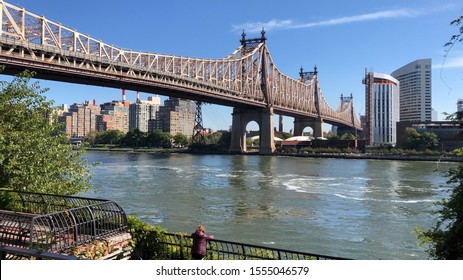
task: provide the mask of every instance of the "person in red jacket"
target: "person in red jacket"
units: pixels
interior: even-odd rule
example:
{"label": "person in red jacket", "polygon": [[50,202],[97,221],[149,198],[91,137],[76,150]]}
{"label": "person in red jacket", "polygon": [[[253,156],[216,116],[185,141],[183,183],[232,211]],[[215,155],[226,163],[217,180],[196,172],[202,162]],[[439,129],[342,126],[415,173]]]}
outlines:
{"label": "person in red jacket", "polygon": [[201,225],[199,225],[195,232],[190,235],[193,239],[193,245],[191,250],[192,258],[196,260],[203,260],[207,253],[207,240],[213,239],[215,237],[212,235],[208,235],[204,232],[206,231],[205,226]]}

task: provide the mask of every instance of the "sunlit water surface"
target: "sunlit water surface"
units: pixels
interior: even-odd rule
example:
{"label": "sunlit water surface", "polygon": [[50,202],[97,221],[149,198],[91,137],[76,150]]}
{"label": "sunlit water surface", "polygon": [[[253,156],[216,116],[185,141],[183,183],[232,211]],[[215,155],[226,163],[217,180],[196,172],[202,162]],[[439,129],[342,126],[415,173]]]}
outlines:
{"label": "sunlit water surface", "polygon": [[90,192],[84,195],[113,200],[124,208],[126,212],[154,225],[160,224],[171,232],[191,232],[200,224],[206,225],[208,231],[220,239],[300,251],[357,259],[428,259],[427,253],[417,245],[415,230],[417,226],[427,229],[434,224],[435,218],[431,213],[435,208],[432,203],[448,195],[447,178],[441,173],[456,165],[450,163],[307,158],[256,156],[243,156],[131,153],[87,152],[86,156],[90,162],[102,162],[94,170],[93,184],[96,193]]}

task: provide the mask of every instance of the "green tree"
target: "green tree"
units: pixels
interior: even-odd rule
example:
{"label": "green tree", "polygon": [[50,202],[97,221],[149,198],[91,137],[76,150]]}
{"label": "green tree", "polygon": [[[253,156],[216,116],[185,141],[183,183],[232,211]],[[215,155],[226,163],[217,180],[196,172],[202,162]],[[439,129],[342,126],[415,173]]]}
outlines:
{"label": "green tree", "polygon": [[441,113],[445,116],[445,120],[448,121],[459,121],[463,120],[463,113],[461,112],[457,112],[450,114],[446,112]]}
{"label": "green tree", "polygon": [[110,130],[106,131],[98,132],[95,137],[95,143],[98,144],[119,144],[124,137],[125,136],[124,132],[123,132],[119,130]]}
{"label": "green tree", "polygon": [[425,132],[421,134],[421,147],[424,149],[435,150],[439,145],[439,140],[436,134],[431,132]]}
{"label": "green tree", "polygon": [[293,134],[291,133],[285,132],[281,133],[283,134],[283,139],[287,139],[293,136]]}
{"label": "green tree", "polygon": [[403,144],[405,149],[417,149],[419,145],[420,139],[420,135],[415,128],[408,127],[406,128],[405,129],[405,139]]}
{"label": "green tree", "polygon": [[46,100],[43,95],[47,90],[41,89],[38,82],[30,84],[32,73],[25,71],[10,82],[0,81],[0,187],[15,190],[67,195],[77,194],[90,188],[90,181],[92,174],[88,161],[81,155],[85,150],[73,151],[70,143],[62,128],[56,122],[52,122],[45,116],[51,116],[53,112],[52,102]]}
{"label": "green tree", "polygon": [[175,135],[174,134],[173,140],[174,144],[178,146],[187,146],[188,144],[188,138],[183,133],[179,132]]}
{"label": "green tree", "polygon": [[205,135],[205,140],[206,144],[213,145],[217,145],[219,141],[222,134],[221,132],[213,132],[213,133]]}
{"label": "green tree", "polygon": [[[461,148],[454,151],[461,159],[457,167],[449,170],[447,174],[448,179],[447,184],[452,185],[453,189],[448,199],[443,199],[436,205],[441,208],[434,213],[438,216],[434,226],[429,230],[425,231],[420,228],[417,229],[419,239],[422,245],[429,244],[427,251],[432,258],[442,260],[459,259],[463,259],[463,148]],[[458,27],[458,33],[452,36],[450,40],[444,46],[447,47],[446,56],[450,50],[455,44],[463,42],[463,16],[452,21],[451,25]],[[447,116],[445,120],[452,120],[461,119],[461,115],[443,113]]]}
{"label": "green tree", "polygon": [[95,130],[91,130],[85,137],[85,142],[89,143],[91,145],[97,144],[96,139],[98,133],[99,132]]}
{"label": "green tree", "polygon": [[128,147],[138,147],[143,146],[146,144],[147,140],[147,133],[143,132],[138,129],[131,129],[121,140],[121,144]]}
{"label": "green tree", "polygon": [[344,133],[341,137],[342,140],[356,140],[356,136],[350,133]]}
{"label": "green tree", "polygon": [[436,204],[441,208],[434,213],[438,216],[436,223],[430,230],[424,231],[419,228],[417,230],[419,239],[422,245],[429,244],[427,251],[432,258],[441,260],[450,259],[463,259],[463,148],[455,150],[455,153],[462,159],[457,167],[449,170],[446,175],[449,177],[447,184],[452,185],[453,189],[448,199],[443,199]]}
{"label": "green tree", "polygon": [[340,136],[335,133],[331,132],[325,132],[324,134],[324,138],[331,139],[340,139]]}
{"label": "green tree", "polygon": [[419,133],[415,128],[407,127],[405,130],[404,148],[408,149],[423,150],[435,150],[439,145],[439,139],[435,133],[429,132]]}
{"label": "green tree", "polygon": [[171,135],[167,132],[162,132],[164,131],[158,129],[147,136],[147,145],[151,147],[170,147],[171,145]]}
{"label": "green tree", "polygon": [[231,132],[222,132],[222,133],[218,142],[218,145],[223,148],[225,149],[229,149],[231,145]]}

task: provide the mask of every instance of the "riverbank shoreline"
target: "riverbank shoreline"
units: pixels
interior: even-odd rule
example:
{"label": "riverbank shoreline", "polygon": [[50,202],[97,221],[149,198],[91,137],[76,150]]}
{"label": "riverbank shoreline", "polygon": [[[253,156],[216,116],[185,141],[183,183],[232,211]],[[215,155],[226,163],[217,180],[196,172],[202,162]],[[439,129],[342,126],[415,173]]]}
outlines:
{"label": "riverbank shoreline", "polygon": [[[459,162],[462,160],[457,157],[433,156],[419,155],[407,155],[381,154],[359,153],[353,153],[349,154],[345,153],[309,153],[275,153],[272,155],[263,155],[266,156],[299,157],[316,158],[325,158],[348,159],[358,159],[381,160],[390,160],[413,161],[447,162]],[[234,153],[215,151],[200,152],[198,151],[192,151],[187,148],[164,149],[160,148],[116,148],[86,147],[86,150],[91,151],[114,152],[141,153],[152,153],[159,154],[180,153],[214,155],[234,155]],[[262,155],[257,152],[248,152],[246,153],[242,153],[242,155]]]}
{"label": "riverbank shoreline", "polygon": [[389,155],[367,154],[293,154],[284,154],[284,156],[304,157],[321,158],[326,158],[349,159],[359,159],[382,160],[390,160],[413,161],[420,161],[441,162],[460,162],[461,159],[454,157],[429,156],[405,155]]}

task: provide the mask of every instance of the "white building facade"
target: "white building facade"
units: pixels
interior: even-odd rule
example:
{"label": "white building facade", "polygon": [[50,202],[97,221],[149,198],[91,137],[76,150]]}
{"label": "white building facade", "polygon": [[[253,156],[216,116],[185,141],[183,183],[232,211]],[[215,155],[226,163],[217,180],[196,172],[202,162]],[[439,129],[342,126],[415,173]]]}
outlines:
{"label": "white building facade", "polygon": [[148,132],[149,122],[151,120],[156,120],[156,114],[159,109],[160,105],[160,99],[157,95],[153,97],[148,97],[148,100],[137,100],[137,103],[130,104],[129,109],[129,130],[138,129],[143,132]]}
{"label": "white building facade", "polygon": [[373,79],[371,88],[369,94],[370,94],[371,118],[371,133],[372,135],[371,144],[376,145],[386,144],[387,145],[395,145],[397,141],[397,135],[396,131],[397,123],[400,119],[400,106],[399,81],[388,74],[378,73],[374,72],[372,75]]}
{"label": "white building facade", "polygon": [[400,82],[400,121],[417,121],[421,122],[426,121],[432,121],[432,86],[431,82],[432,76],[432,63],[431,59],[421,59],[412,62],[394,71],[391,75]]}

